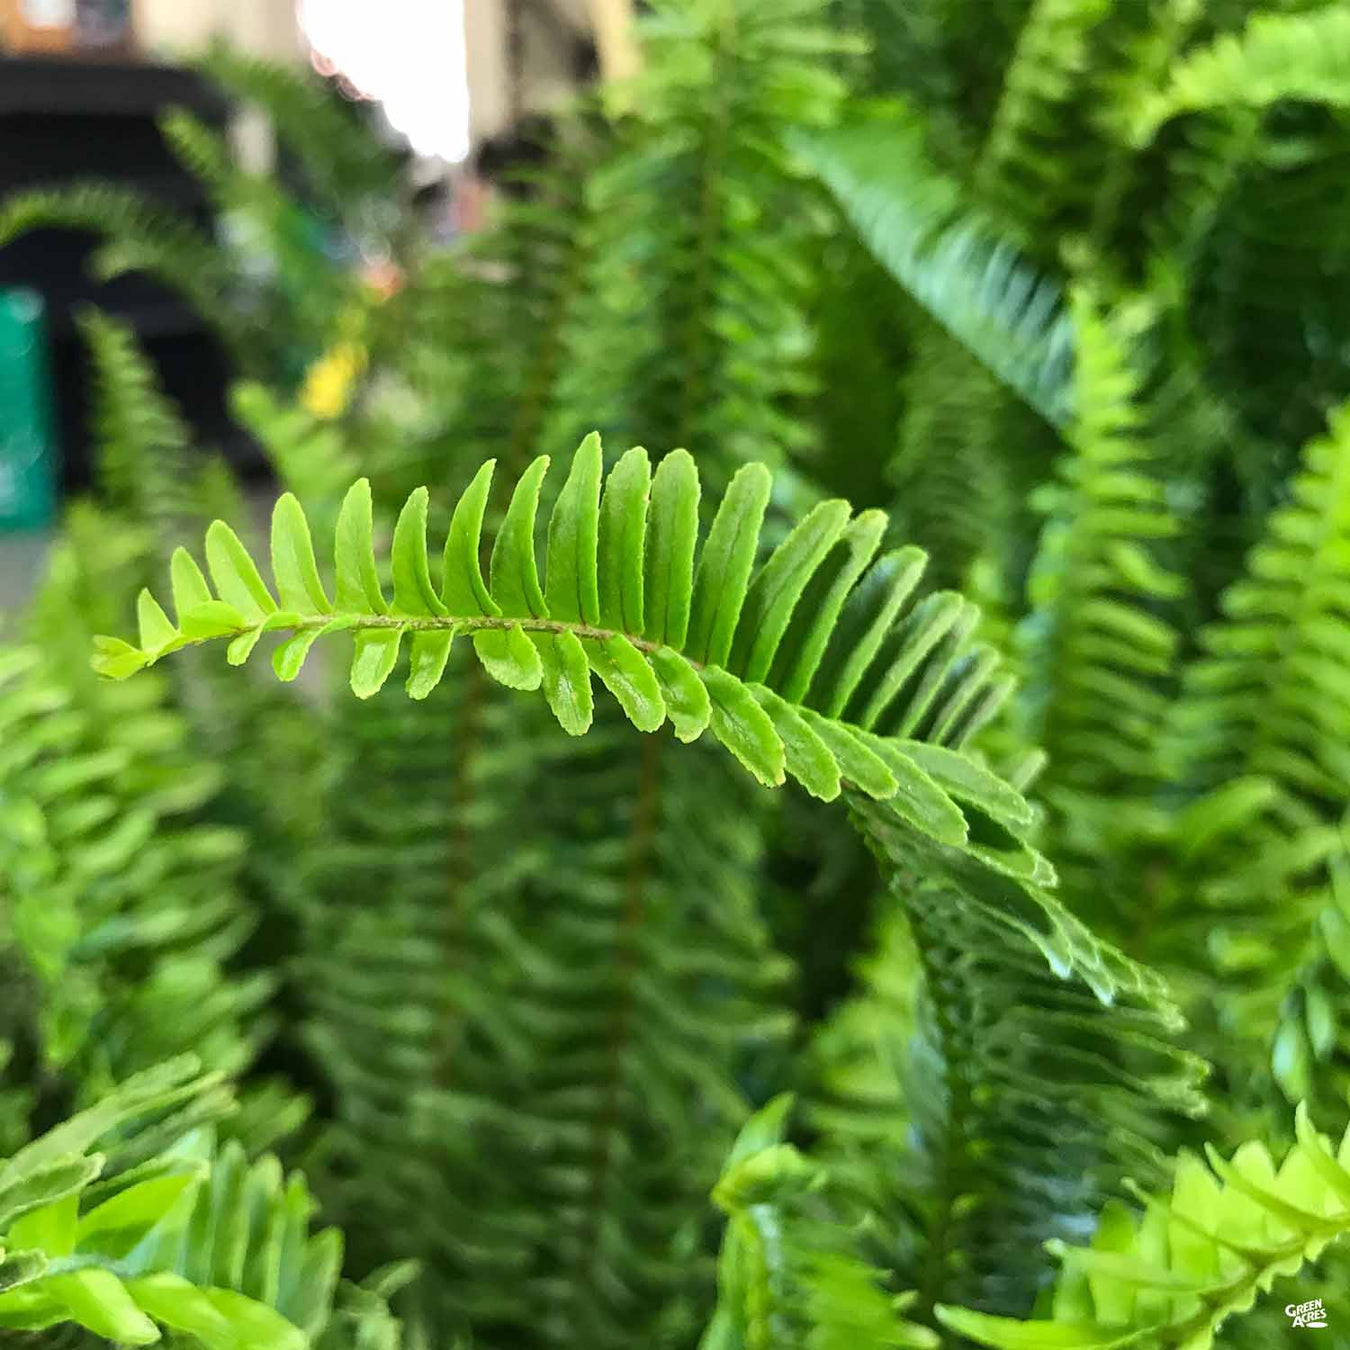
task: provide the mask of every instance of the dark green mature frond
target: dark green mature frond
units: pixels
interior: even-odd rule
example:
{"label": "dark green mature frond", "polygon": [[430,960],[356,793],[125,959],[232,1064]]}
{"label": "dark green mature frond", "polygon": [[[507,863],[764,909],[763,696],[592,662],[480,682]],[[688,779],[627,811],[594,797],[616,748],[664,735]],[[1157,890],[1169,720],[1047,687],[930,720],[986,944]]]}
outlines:
{"label": "dark green mature frond", "polygon": [[[1002,208],[1009,219],[1029,229],[1063,223],[1062,218],[1083,191],[1074,179],[1075,150],[1081,153],[1087,146],[1073,144],[1074,135],[1086,139],[1090,129],[1079,116],[1089,80],[1101,77],[1092,60],[1095,39],[1113,14],[1111,0],[1034,0],[1019,34],[977,168],[976,184],[983,197]],[[1100,160],[1094,167],[1094,175],[1103,172]]]}
{"label": "dark green mature frond", "polygon": [[1043,1321],[1015,1322],[948,1307],[940,1310],[941,1320],[952,1330],[998,1350],[1037,1350],[1051,1346],[1072,1350],[1101,1350],[1105,1347],[1184,1347],[1188,1350],[1208,1350],[1225,1319],[1248,1312],[1278,1277],[1294,1274],[1350,1231],[1350,1131],[1337,1152],[1300,1108],[1296,1124],[1297,1142],[1278,1163],[1264,1142],[1246,1142],[1229,1158],[1209,1148],[1208,1165],[1190,1153],[1179,1155],[1169,1197],[1141,1195],[1146,1207],[1142,1218],[1114,1203],[1104,1211],[1091,1247],[1054,1246],[1064,1268],[1055,1291],[1052,1317]]}
{"label": "dark green mature frond", "polygon": [[195,513],[193,482],[196,468],[191,459],[191,434],[174,404],[163,393],[154,367],[128,325],[90,309],[80,316],[80,327],[90,348],[93,369],[91,423],[98,447],[96,466],[99,484],[106,501],[123,519],[148,532],[154,540],[165,541],[183,529]]}
{"label": "dark green mature frond", "polygon": [[[699,1244],[701,1200],[747,1107],[735,1069],[784,1030],[774,997],[783,974],[754,911],[759,814],[750,783],[710,751],[669,755],[654,738],[640,741],[614,710],[581,742],[562,737],[537,707],[505,704],[477,674],[436,691],[425,704],[409,704],[388,690],[343,723],[341,740],[350,761],[332,793],[333,840],[321,850],[304,986],[311,1004],[310,1043],[333,1076],[338,1118],[332,1141],[343,1221],[365,1259],[381,1260],[401,1247],[422,1260],[428,1274],[413,1292],[421,1321],[436,1329],[472,1325],[476,1345],[686,1344],[707,1305],[712,1272]],[[385,897],[377,912],[366,903],[373,886]]]}
{"label": "dark green mature frond", "polygon": [[[953,593],[910,603],[925,560],[917,549],[898,549],[873,562],[886,523],[878,511],[851,520],[846,502],[823,502],[757,567],[757,541],[772,482],[762,465],[739,471],[698,551],[698,475],[688,454],[675,451],[652,476],[645,451],[629,451],[603,485],[599,438],[589,437],[579,450],[549,523],[548,579],[541,585],[534,553],[535,509],[548,458],[537,459],[516,487],[493,550],[490,584],[482,580],[477,557],[493,465],[484,465],[457,505],[448,532],[443,586],[432,585],[426,547],[426,492],[414,492],[399,517],[392,549],[393,608],[384,598],[371,545],[369,487],[361,481],[349,493],[336,529],[337,605],[326,597],[300,503],[285,495],[274,513],[273,560],[281,609],[233,532],[219,521],[208,531],[207,556],[216,594],[185,550],[174,555],[175,626],[147,591],[141,598],[142,646],[105,639],[97,662],[102,673],[124,676],[183,646],[229,636],[231,660],[243,662],[264,631],[293,630],[273,662],[280,676],[292,679],[313,642],[324,632],[353,631],[352,689],[363,697],[375,693],[393,669],[405,630],[411,637],[409,693],[422,698],[441,680],[455,634],[470,634],[479,660],[495,680],[519,690],[541,688],[563,728],[578,735],[591,724],[593,669],[639,729],[653,732],[669,718],[681,739],[694,740],[707,728],[765,784],[781,784],[789,774],[825,800],[839,795],[841,775],[897,805],[947,842],[964,842],[968,831],[953,798],[981,788],[962,784],[954,753],[1006,694],[987,655],[966,645],[976,614]],[[1007,864],[1033,875],[1036,866],[1015,851]],[[1015,821],[1023,807],[1009,802],[994,808]]]}
{"label": "dark green mature frond", "polygon": [[848,1159],[844,1169],[864,1211],[876,1214],[883,1261],[919,1296],[919,1311],[929,1317],[935,1303],[956,1301],[1005,1312],[1027,1309],[1044,1271],[1043,1240],[1080,1236],[1123,1173],[1154,1177],[1159,1161],[1154,1141],[1165,1118],[1198,1113],[1203,1063],[1176,1047],[1179,1018],[1155,976],[1113,954],[1090,986],[1081,973],[1054,973],[1018,926],[1007,921],[1006,878],[941,846],[923,843],[882,804],[854,799],[855,814],[907,919],[910,942],[890,941],[870,971],[865,1015],[855,1008],[849,1016],[873,1038],[870,1067],[852,1034],[842,1040],[848,1058],[817,1118],[830,1149]]}
{"label": "dark green mature frond", "polygon": [[934,167],[926,155],[922,127],[911,114],[898,114],[797,137],[795,144],[833,193],[868,247],[909,294],[998,378],[1056,426],[1071,416],[1070,370],[1073,356],[1073,328],[1059,284],[1026,258],[1006,228],[978,208],[966,187]]}
{"label": "dark green mature frond", "polygon": [[1303,14],[1253,13],[1241,34],[1222,34],[1210,44],[1187,53],[1172,66],[1167,84],[1138,109],[1133,130],[1138,143],[1146,144],[1168,120],[1181,114],[1231,108],[1268,108],[1284,100],[1298,100],[1341,108],[1350,107],[1350,12],[1333,4]]}
{"label": "dark green mature frond", "polygon": [[[970,568],[982,556],[1006,562],[1022,495],[1017,490],[1020,452],[1004,449],[1008,394],[971,353],[953,338],[930,325],[929,331],[916,333],[914,358],[902,381],[905,409],[899,424],[898,446],[887,468],[895,527],[933,558],[932,584],[961,588],[967,580]],[[990,446],[1000,446],[998,455],[990,455]]]}
{"label": "dark green mature frond", "polygon": [[1029,582],[1030,614],[1023,629],[1028,675],[1023,701],[1031,740],[1043,746],[1050,758],[1044,781],[1053,802],[1071,818],[1095,800],[1108,807],[1118,795],[1144,792],[1156,779],[1154,737],[1166,709],[1166,683],[1172,672],[1177,637],[1158,607],[1181,596],[1183,584],[1157,560],[1156,546],[1176,533],[1177,523],[1154,471],[1138,384],[1118,340],[1084,296],[1074,302],[1079,348],[1075,379],[1080,418],[1069,434],[1071,448],[1054,485],[1043,493],[1049,516]]}
{"label": "dark green mature frond", "polygon": [[934,1331],[906,1321],[903,1315],[914,1295],[896,1297],[884,1291],[881,1274],[857,1255],[855,1235],[832,1218],[828,1208],[829,1174],[783,1140],[791,1098],[780,1097],[758,1112],[742,1129],[712,1196],[728,1219],[719,1264],[719,1303],[700,1350],[855,1350],[861,1346],[885,1350],[937,1350],[939,1339]]}

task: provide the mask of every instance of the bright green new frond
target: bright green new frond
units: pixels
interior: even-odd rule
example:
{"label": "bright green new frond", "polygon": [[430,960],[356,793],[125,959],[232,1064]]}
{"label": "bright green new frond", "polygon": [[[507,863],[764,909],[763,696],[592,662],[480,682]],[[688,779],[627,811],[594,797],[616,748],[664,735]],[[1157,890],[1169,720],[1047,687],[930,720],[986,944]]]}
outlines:
{"label": "bright green new frond", "polygon": [[1104,1209],[1091,1247],[1054,1246],[1064,1268],[1055,1290],[1052,1318],[1022,1323],[949,1307],[939,1309],[939,1317],[951,1330],[997,1350],[1104,1350],[1108,1347],[1171,1347],[1208,1350],[1225,1319],[1247,1312],[1278,1276],[1293,1274],[1350,1231],[1350,1131],[1336,1152],[1300,1108],[1297,1120],[1297,1142],[1278,1163],[1264,1142],[1247,1142],[1228,1159],[1211,1148],[1208,1164],[1185,1152],[1178,1157],[1170,1196],[1145,1198],[1146,1210],[1140,1218],[1115,1203]]}
{"label": "bright green new frond", "polygon": [[881,1272],[870,1268],[855,1250],[856,1236],[832,1218],[828,1208],[828,1174],[783,1139],[790,1098],[779,1098],[758,1112],[742,1130],[712,1197],[728,1218],[719,1262],[719,1305],[700,1346],[706,1350],[938,1350],[937,1333],[908,1321],[902,1316],[914,1296],[896,1297],[884,1291]]}
{"label": "bright green new frond", "polygon": [[149,272],[185,297],[190,305],[218,331],[236,355],[246,359],[249,349],[240,320],[227,301],[229,279],[220,252],[212,239],[187,220],[134,190],[98,182],[87,182],[56,189],[35,189],[8,197],[0,211],[0,246],[36,229],[50,228],[88,231],[107,240],[91,257],[91,266],[102,280],[132,269]]}
{"label": "bright green new frond", "polygon": [[789,774],[822,799],[837,797],[843,779],[887,799],[936,837],[962,843],[968,829],[954,798],[993,794],[997,816],[1024,820],[1025,805],[970,780],[966,761],[954,754],[1007,693],[984,654],[966,645],[976,612],[953,593],[911,600],[925,561],[917,549],[900,549],[876,559],[885,517],[873,511],[852,519],[846,502],[822,502],[757,566],[757,541],[771,486],[767,470],[754,464],[739,471],[699,548],[697,471],[687,453],[674,452],[652,474],[645,451],[629,451],[603,483],[599,439],[582,444],[548,523],[547,578],[541,582],[534,545],[536,503],[548,460],[537,459],[516,487],[493,549],[489,581],[482,577],[478,555],[493,466],[484,466],[452,512],[440,585],[433,581],[426,546],[427,493],[415,491],[400,513],[391,549],[392,603],[385,596],[371,544],[371,499],[364,480],[351,488],[336,525],[335,601],[321,580],[304,512],[289,494],[278,501],[272,530],[273,594],[235,534],[219,521],[207,532],[206,555],[214,590],[190,555],[180,549],[172,566],[176,625],[147,591],[140,598],[141,646],[102,638],[97,669],[121,678],[183,646],[228,637],[230,661],[243,662],[265,631],[292,633],[273,658],[279,677],[293,679],[313,642],[326,633],[350,630],[355,640],[350,683],[359,697],[374,694],[394,668],[404,635],[410,639],[409,693],[422,698],[442,679],[455,635],[468,635],[487,673],[510,688],[540,689],[564,729],[579,735],[591,724],[593,671],[640,730],[653,731],[669,718],[681,740],[693,740],[708,728],[762,782],[779,785]]}
{"label": "bright green new frond", "polygon": [[[275,1157],[249,1165],[237,1143],[216,1151],[204,1126],[231,1106],[215,1077],[195,1078],[196,1060],[186,1056],[126,1080],[96,1105],[55,1127],[0,1165],[0,1279],[0,1327],[29,1332],[74,1322],[107,1341],[136,1345],[160,1341],[161,1326],[211,1350],[305,1350],[329,1326],[342,1252],[341,1236],[334,1229],[312,1236],[308,1228],[314,1205],[300,1176],[285,1177]],[[368,1303],[359,1322],[375,1327],[381,1309]]]}
{"label": "bright green new frond", "polygon": [[1055,426],[1069,418],[1072,394],[1068,378],[1073,354],[1073,327],[1059,285],[1025,257],[1006,230],[977,208],[966,189],[927,161],[921,126],[907,113],[799,136],[796,142],[807,160],[827,184],[874,255],[920,304],[998,377]]}
{"label": "bright green new frond", "polygon": [[1138,112],[1134,133],[1140,144],[1148,143],[1167,120],[1185,113],[1240,107],[1267,108],[1283,100],[1298,100],[1341,108],[1350,107],[1350,12],[1334,4],[1306,13],[1254,13],[1241,34],[1222,34],[1209,45],[1189,53],[1174,64],[1166,87],[1145,103]]}

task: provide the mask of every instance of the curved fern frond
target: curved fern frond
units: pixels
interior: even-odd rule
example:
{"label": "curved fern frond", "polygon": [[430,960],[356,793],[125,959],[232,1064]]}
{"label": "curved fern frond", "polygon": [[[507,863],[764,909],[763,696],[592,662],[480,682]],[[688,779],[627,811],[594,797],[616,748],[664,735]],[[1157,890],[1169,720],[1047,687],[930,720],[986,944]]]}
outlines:
{"label": "curved fern frond", "polygon": [[1044,1241],[1077,1236],[1125,1173],[1152,1179],[1160,1174],[1159,1140],[1182,1119],[1202,1112],[1204,1061],[1176,1044],[1182,1022],[1159,978],[1101,946],[1096,970],[1083,960],[1072,971],[1051,970],[1025,930],[1007,922],[1009,881],[980,862],[918,837],[883,804],[854,800],[854,819],[876,855],[908,929],[891,937],[868,971],[868,987],[850,1019],[865,1022],[870,1046],[844,1035],[831,1098],[819,1116],[831,1165],[837,1156],[880,1245],[877,1259],[919,1295],[916,1317],[927,1320],[936,1304],[959,1301],[1006,1314],[1026,1310],[1045,1271]]}
{"label": "curved fern frond", "polygon": [[903,1318],[914,1295],[896,1297],[884,1291],[881,1272],[871,1269],[856,1252],[854,1235],[833,1219],[827,1206],[828,1173],[783,1140],[791,1098],[781,1096],[758,1112],[742,1129],[712,1196],[728,1219],[719,1262],[719,1300],[716,1313],[701,1343],[702,1350],[878,1350],[938,1350],[938,1334]]}
{"label": "curved fern frond", "polygon": [[1303,13],[1253,13],[1241,34],[1225,34],[1174,63],[1167,86],[1140,106],[1133,132],[1140,146],[1150,142],[1164,123],[1180,114],[1223,108],[1267,108],[1283,100],[1297,100],[1342,108],[1350,107],[1350,12],[1334,4]]}
{"label": "curved fern frond", "polygon": [[897,115],[799,136],[793,142],[831,191],[875,257],[922,306],[998,378],[1055,426],[1070,418],[1073,327],[1059,284],[1026,258],[1006,229],[977,208],[965,187],[936,169],[925,154],[922,129],[912,115]]}
{"label": "curved fern frond", "polygon": [[105,237],[107,241],[91,256],[90,265],[96,276],[104,281],[131,269],[148,272],[185,297],[189,304],[219,332],[237,358],[248,360],[248,337],[228,301],[229,277],[220,251],[212,238],[186,219],[135,190],[96,182],[79,182],[57,189],[36,189],[10,196],[0,208],[0,246],[39,228],[80,230]]}
{"label": "curved fern frond", "polygon": [[[217,1150],[205,1124],[229,1109],[230,1101],[215,1076],[195,1077],[197,1062],[189,1055],[130,1078],[95,1105],[38,1138],[0,1165],[0,1233],[3,1237],[0,1327],[31,1332],[71,1322],[120,1345],[158,1342],[161,1326],[215,1350],[306,1350],[330,1325],[342,1252],[341,1234],[333,1229],[310,1235],[313,1202],[301,1176],[284,1177],[277,1159],[267,1156],[250,1166],[238,1143]],[[356,1320],[370,1328],[389,1318],[372,1296]],[[344,1332],[352,1319],[346,1314],[335,1331]]]}
{"label": "curved fern frond", "polygon": [[1222,1322],[1248,1311],[1279,1275],[1292,1275],[1350,1232],[1350,1130],[1337,1151],[1315,1130],[1305,1109],[1296,1118],[1297,1141],[1278,1163],[1264,1142],[1249,1141],[1228,1158],[1209,1148],[1207,1164],[1189,1153],[1179,1155],[1169,1197],[1142,1196],[1146,1209],[1141,1218],[1115,1202],[1104,1210],[1090,1247],[1053,1246],[1063,1268],[1055,1291],[1052,1318],[1020,1323],[947,1306],[938,1315],[949,1329],[998,1350],[1024,1350],[1052,1346],[1068,1350],[1103,1350],[1107,1347],[1179,1347],[1208,1350]]}
{"label": "curved fern frond", "polygon": [[535,510],[548,459],[537,459],[517,484],[494,547],[488,583],[479,572],[479,548],[493,465],[484,465],[456,506],[447,532],[442,585],[433,584],[426,546],[427,493],[415,491],[400,514],[392,545],[393,602],[386,600],[372,547],[370,490],[363,480],[350,490],[336,526],[336,600],[330,600],[318,571],[307,522],[295,497],[281,497],[273,516],[272,551],[277,600],[233,531],[218,521],[207,534],[206,556],[215,591],[186,550],[176,552],[172,571],[176,625],[147,591],[141,595],[141,645],[101,638],[96,668],[121,678],[184,646],[227,637],[231,662],[242,663],[265,631],[292,633],[273,659],[279,677],[293,679],[315,639],[338,630],[354,633],[351,687],[364,698],[377,691],[394,668],[403,635],[410,636],[409,694],[424,698],[442,677],[455,634],[468,635],[485,670],[508,688],[539,689],[565,731],[581,735],[592,722],[592,670],[639,729],[653,732],[669,718],[679,738],[693,741],[707,728],[764,784],[779,785],[790,775],[824,800],[838,796],[844,778],[876,797],[889,799],[937,838],[963,844],[969,831],[954,799],[989,797],[983,806],[1013,825],[1027,819],[1025,804],[968,778],[967,762],[953,754],[1008,693],[989,654],[967,644],[976,612],[955,593],[912,600],[925,561],[918,549],[898,549],[874,561],[886,520],[879,511],[852,516],[842,500],[819,504],[757,568],[755,554],[772,481],[761,464],[740,470],[699,548],[697,471],[688,453],[675,451],[652,473],[644,450],[628,451],[603,484],[600,440],[592,435],[579,448],[548,525],[547,578],[541,582],[534,548]]}

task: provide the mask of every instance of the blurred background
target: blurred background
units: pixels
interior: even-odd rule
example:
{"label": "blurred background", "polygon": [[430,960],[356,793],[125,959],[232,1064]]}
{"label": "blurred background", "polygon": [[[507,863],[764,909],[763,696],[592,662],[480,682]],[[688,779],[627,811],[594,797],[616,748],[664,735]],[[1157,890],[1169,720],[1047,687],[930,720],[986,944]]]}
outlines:
{"label": "blurred background", "polygon": [[[218,84],[194,63],[213,47],[316,73],[391,152],[429,244],[449,244],[484,221],[493,181],[533,153],[539,121],[598,75],[600,47],[613,73],[632,62],[629,0],[407,0],[377,7],[343,0],[4,0],[0,20],[0,204],[19,191],[91,179],[133,188],[213,234],[246,229],[165,139],[160,122],[170,110],[186,110],[226,138],[237,165],[254,174],[275,173],[300,208],[293,227],[336,264],[385,287],[394,278],[388,248],[335,226],[277,142],[273,115]],[[90,484],[89,359],[75,316],[88,303],[128,325],[199,440],[218,449],[248,477],[264,470],[256,442],[226,408],[232,360],[208,320],[180,291],[144,271],[126,271],[102,281],[88,265],[97,240],[89,231],[40,228],[0,248],[0,605],[11,607],[28,593],[39,569],[57,496]],[[240,241],[260,273],[278,265],[267,238]]]}

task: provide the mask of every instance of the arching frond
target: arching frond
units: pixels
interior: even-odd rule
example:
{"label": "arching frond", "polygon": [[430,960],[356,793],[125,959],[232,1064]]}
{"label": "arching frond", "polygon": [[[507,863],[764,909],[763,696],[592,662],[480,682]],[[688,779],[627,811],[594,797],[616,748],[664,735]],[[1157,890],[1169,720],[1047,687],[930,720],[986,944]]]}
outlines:
{"label": "arching frond", "polygon": [[854,815],[881,864],[892,899],[907,922],[868,964],[866,989],[848,1015],[853,1029],[836,1041],[826,1061],[830,1092],[817,1114],[826,1162],[838,1158],[860,1213],[872,1215],[877,1260],[920,1295],[915,1316],[930,1318],[934,1304],[953,1301],[1005,1312],[1027,1309],[1045,1272],[1044,1241],[1079,1236],[1123,1175],[1160,1176],[1157,1143],[1168,1125],[1204,1109],[1199,1087],[1206,1066],[1177,1043],[1181,1021],[1157,977],[1103,948],[1107,961],[1099,970],[1056,975],[1015,923],[997,893],[1007,882],[975,860],[963,861],[942,847],[921,842],[881,804],[858,801]]}
{"label": "arching frond", "polygon": [[1229,1158],[1210,1148],[1207,1164],[1191,1154],[1179,1155],[1170,1196],[1142,1196],[1146,1212],[1138,1218],[1122,1205],[1105,1209],[1091,1247],[1055,1246],[1063,1270],[1055,1290],[1052,1317],[1044,1321],[1016,1322],[949,1307],[938,1310],[943,1323],[955,1332],[998,1350],[1024,1350],[1051,1345],[1069,1350],[1099,1350],[1103,1347],[1185,1346],[1208,1350],[1225,1319],[1247,1312],[1278,1276],[1292,1274],[1350,1232],[1350,1132],[1337,1152],[1299,1110],[1296,1143],[1280,1161],[1262,1141],[1246,1142]]}
{"label": "arching frond", "polygon": [[1008,231],[976,206],[965,187],[935,168],[925,154],[922,129],[911,114],[901,114],[799,136],[795,143],[832,192],[874,255],[919,304],[998,377],[1054,425],[1061,425],[1070,416],[1073,328],[1059,284],[1026,258]]}
{"label": "arching frond", "polygon": [[419,489],[401,512],[393,543],[394,607],[384,599],[370,542],[370,496],[364,482],[350,490],[336,530],[337,604],[327,599],[303,513],[294,497],[282,497],[274,517],[273,558],[281,609],[234,533],[220,522],[209,531],[207,557],[216,593],[184,550],[174,563],[176,627],[147,592],[141,599],[142,646],[104,639],[97,667],[122,677],[186,645],[229,636],[233,661],[243,661],[264,631],[294,630],[274,664],[289,679],[321,632],[354,632],[353,689],[363,697],[374,693],[392,671],[405,630],[411,636],[410,694],[424,697],[441,679],[455,633],[468,634],[486,671],[509,688],[542,689],[556,717],[574,735],[591,724],[593,669],[639,729],[653,732],[669,717],[681,738],[694,739],[708,727],[762,782],[778,785],[788,773],[826,800],[838,795],[841,773],[901,807],[951,843],[967,834],[944,783],[952,780],[948,747],[959,747],[1004,694],[987,656],[965,646],[973,615],[955,594],[909,603],[924,562],[917,550],[897,550],[872,564],[885,523],[879,512],[852,519],[845,502],[824,502],[756,568],[756,545],[772,481],[761,465],[741,469],[698,550],[698,475],[688,454],[675,452],[651,475],[645,451],[630,450],[603,485],[598,437],[582,444],[549,522],[548,579],[541,585],[534,552],[535,508],[548,459],[537,459],[516,487],[494,549],[490,583],[479,572],[479,540],[493,466],[485,465],[457,505],[448,532],[443,586],[431,581],[425,541],[427,496]]}
{"label": "arching frond", "polygon": [[1165,122],[1181,114],[1223,108],[1267,108],[1283,100],[1299,100],[1342,108],[1350,106],[1350,13],[1334,4],[1305,13],[1253,13],[1241,34],[1223,34],[1208,45],[1187,53],[1172,66],[1167,84],[1139,108],[1133,131],[1140,145],[1149,142]]}
{"label": "arching frond", "polygon": [[132,189],[91,181],[54,189],[35,189],[9,196],[0,209],[0,246],[33,230],[46,228],[78,230],[102,236],[107,240],[91,257],[91,267],[102,280],[133,269],[148,272],[179,293],[221,336],[237,359],[248,360],[248,337],[227,298],[229,277],[220,251],[212,239],[185,218]]}

